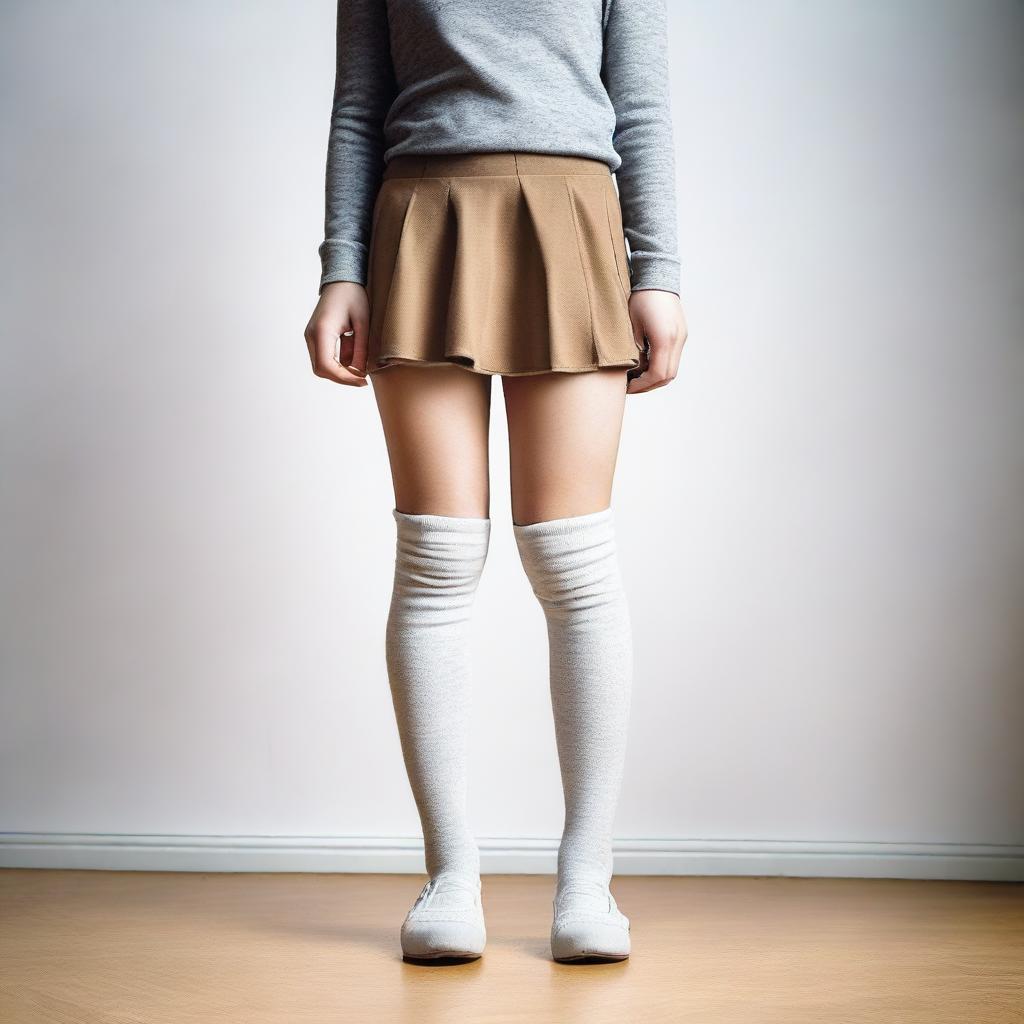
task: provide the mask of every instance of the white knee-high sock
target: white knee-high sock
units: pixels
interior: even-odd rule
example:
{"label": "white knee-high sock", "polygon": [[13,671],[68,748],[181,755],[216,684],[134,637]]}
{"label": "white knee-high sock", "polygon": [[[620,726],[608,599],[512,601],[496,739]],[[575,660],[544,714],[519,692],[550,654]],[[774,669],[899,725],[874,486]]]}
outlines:
{"label": "white knee-high sock", "polygon": [[393,508],[397,529],[393,594],[386,627],[386,658],[392,696],[405,764],[423,829],[427,872],[432,877],[447,871],[475,879],[479,876],[479,854],[466,817],[466,758],[471,692],[468,623],[488,549],[491,519],[403,513]]}
{"label": "white knee-high sock", "polygon": [[558,859],[558,891],[595,883],[606,888],[612,874],[612,831],[623,771],[633,674],[633,654],[630,615],[619,569],[612,508],[603,511],[513,527],[521,560],[546,617],[549,643],[550,687],[565,805],[565,823]]}

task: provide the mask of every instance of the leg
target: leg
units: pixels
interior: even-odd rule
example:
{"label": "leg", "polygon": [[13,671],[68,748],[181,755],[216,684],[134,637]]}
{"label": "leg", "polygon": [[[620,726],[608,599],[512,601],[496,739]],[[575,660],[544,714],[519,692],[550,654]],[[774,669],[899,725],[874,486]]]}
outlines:
{"label": "leg", "polygon": [[485,937],[479,895],[479,854],[466,816],[466,758],[471,691],[468,628],[474,597],[487,554],[490,530],[487,449],[491,378],[456,367],[419,367],[402,364],[371,375],[388,448],[394,486],[397,535],[394,586],[386,629],[386,656],[392,696],[406,768],[423,830],[428,881],[402,927],[402,948],[407,958],[472,957],[481,953]]}
{"label": "leg", "polygon": [[487,518],[489,512],[488,445],[492,377],[455,366],[419,366],[403,364],[388,367],[370,375],[389,453],[396,508],[407,514],[427,513],[451,516]]}
{"label": "leg", "polygon": [[523,524],[587,513],[609,507],[626,398],[625,370],[613,368],[590,371],[531,375],[502,378],[508,425],[513,522]]}
{"label": "leg", "polygon": [[629,921],[618,910],[609,888],[612,871],[612,830],[623,770],[633,671],[631,624],[617,559],[611,497],[626,391],[624,369],[504,379],[509,428],[514,531],[522,562],[545,615],[548,635],[551,695],[565,807],[551,939],[553,956],[559,960],[622,959],[629,954]]}

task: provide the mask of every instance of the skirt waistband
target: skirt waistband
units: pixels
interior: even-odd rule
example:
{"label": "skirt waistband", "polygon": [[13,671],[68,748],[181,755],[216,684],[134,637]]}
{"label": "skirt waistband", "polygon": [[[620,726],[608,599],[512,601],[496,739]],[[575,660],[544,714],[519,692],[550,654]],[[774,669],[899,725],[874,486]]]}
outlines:
{"label": "skirt waistband", "polygon": [[415,155],[401,154],[388,161],[383,171],[383,179],[398,178],[496,176],[585,174],[610,176],[611,170],[604,161],[590,158],[553,154],[514,152],[486,152],[482,153]]}

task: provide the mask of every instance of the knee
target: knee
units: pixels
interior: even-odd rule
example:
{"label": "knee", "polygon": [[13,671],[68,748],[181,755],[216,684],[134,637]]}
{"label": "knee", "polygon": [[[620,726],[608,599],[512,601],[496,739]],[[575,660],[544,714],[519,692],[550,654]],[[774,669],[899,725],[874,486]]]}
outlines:
{"label": "knee", "polygon": [[393,509],[396,526],[395,589],[451,597],[471,597],[480,579],[488,554],[491,522],[489,518],[458,517],[435,514],[410,514]]}
{"label": "knee", "polygon": [[515,524],[513,528],[521,561],[535,595],[547,612],[562,615],[594,608],[617,601],[623,593],[618,561],[615,530],[611,508],[599,512],[527,524]]}

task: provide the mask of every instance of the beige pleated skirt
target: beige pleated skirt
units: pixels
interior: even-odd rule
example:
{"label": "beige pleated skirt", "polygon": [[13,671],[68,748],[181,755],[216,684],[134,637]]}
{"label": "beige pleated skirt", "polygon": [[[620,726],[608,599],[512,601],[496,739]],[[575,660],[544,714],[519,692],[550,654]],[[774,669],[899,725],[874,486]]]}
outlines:
{"label": "beige pleated skirt", "polygon": [[604,161],[553,155],[496,152],[446,156],[396,156],[387,163],[373,210],[367,285],[370,308],[367,369],[370,374],[399,363],[456,364],[484,374],[518,375],[639,366],[639,354],[628,315],[629,275],[620,206],[611,173]]}

